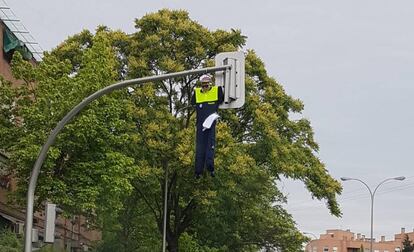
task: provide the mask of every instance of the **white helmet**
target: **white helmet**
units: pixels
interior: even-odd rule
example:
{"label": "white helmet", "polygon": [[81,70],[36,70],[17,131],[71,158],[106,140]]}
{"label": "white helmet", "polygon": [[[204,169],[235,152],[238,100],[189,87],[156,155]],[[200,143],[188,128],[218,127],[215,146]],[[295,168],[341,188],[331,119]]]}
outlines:
{"label": "white helmet", "polygon": [[207,83],[212,82],[212,78],[209,74],[205,74],[203,75],[199,78],[200,83],[201,82],[204,83],[209,82]]}

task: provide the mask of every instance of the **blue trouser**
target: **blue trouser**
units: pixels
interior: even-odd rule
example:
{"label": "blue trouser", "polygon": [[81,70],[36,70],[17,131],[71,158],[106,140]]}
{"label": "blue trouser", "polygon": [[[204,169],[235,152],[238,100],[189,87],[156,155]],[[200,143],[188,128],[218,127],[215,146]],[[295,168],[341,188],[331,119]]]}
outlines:
{"label": "blue trouser", "polygon": [[203,130],[202,123],[198,123],[197,127],[196,136],[196,147],[195,170],[195,174],[199,175],[203,174],[204,166],[206,166],[207,170],[211,172],[214,171],[214,162],[215,134],[215,130],[216,122],[214,122],[210,129]]}

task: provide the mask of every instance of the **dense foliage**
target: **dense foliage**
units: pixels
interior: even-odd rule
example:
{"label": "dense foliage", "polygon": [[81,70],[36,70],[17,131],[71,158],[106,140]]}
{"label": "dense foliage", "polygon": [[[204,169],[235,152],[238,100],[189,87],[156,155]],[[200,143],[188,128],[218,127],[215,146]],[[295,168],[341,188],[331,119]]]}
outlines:
{"label": "dense foliage", "polygon": [[23,244],[22,239],[20,239],[13,233],[7,230],[0,230],[0,251],[3,252],[18,252],[22,251],[23,247]]}
{"label": "dense foliage", "polygon": [[[307,119],[292,120],[289,115],[303,111],[302,102],[287,95],[281,85],[267,74],[264,64],[252,49],[246,53],[246,105],[241,109],[220,111],[221,117],[217,129],[216,167],[218,176],[214,179],[206,177],[199,181],[193,179],[195,124],[194,111],[189,107],[189,99],[198,76],[192,76],[151,83],[133,89],[118,91],[99,99],[91,104],[66,126],[51,149],[41,172],[36,192],[38,205],[46,199],[57,203],[69,214],[82,214],[95,221],[97,227],[103,230],[104,239],[99,248],[103,251],[148,251],[161,246],[164,185],[165,174],[168,170],[167,242],[169,251],[252,251],[260,248],[279,248],[285,251],[298,251],[306,239],[297,229],[291,215],[280,206],[286,200],[275,184],[283,176],[303,181],[312,196],[325,201],[332,214],[341,215],[335,196],[341,191],[340,184],[330,176],[317,156],[318,146],[314,139],[310,123]],[[11,156],[11,170],[19,180],[17,200],[22,199],[30,170],[47,135],[64,115],[85,97],[106,86],[120,80],[211,66],[217,52],[241,50],[247,39],[237,30],[209,30],[189,18],[188,12],[163,9],[136,20],[136,33],[129,35],[100,26],[95,33],[84,31],[69,38],[45,56],[43,61],[35,68],[16,54],[13,63],[14,75],[24,82],[17,88],[2,80],[0,88],[0,144]]]}
{"label": "dense foliage", "polygon": [[402,241],[403,249],[402,247],[402,252],[413,252],[414,250],[414,245],[410,239],[409,238],[407,234],[404,236],[404,240]]}

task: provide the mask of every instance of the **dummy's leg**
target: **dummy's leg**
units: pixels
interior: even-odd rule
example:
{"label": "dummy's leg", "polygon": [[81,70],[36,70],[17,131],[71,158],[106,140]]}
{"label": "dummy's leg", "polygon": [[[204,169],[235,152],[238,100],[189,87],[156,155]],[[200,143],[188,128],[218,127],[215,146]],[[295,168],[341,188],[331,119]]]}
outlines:
{"label": "dummy's leg", "polygon": [[206,152],[206,165],[207,169],[213,177],[215,176],[214,171],[214,166],[215,146],[215,129],[216,123],[214,123],[210,129],[206,131],[208,135],[207,139]]}
{"label": "dummy's leg", "polygon": [[206,159],[206,154],[207,136],[207,132],[203,131],[202,132],[202,127],[197,127],[196,138],[196,145],[195,166],[195,173],[196,177],[197,177],[201,176],[203,172]]}

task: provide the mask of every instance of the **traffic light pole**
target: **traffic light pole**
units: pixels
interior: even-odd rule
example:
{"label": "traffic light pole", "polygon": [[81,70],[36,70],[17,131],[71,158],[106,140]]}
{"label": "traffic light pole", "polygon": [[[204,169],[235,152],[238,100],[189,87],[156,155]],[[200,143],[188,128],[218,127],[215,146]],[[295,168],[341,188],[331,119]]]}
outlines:
{"label": "traffic light pole", "polygon": [[[72,109],[55,127],[48,137],[46,142],[42,147],[31,173],[27,194],[27,202],[25,226],[25,252],[32,252],[32,235],[34,203],[34,194],[41,167],[47,155],[47,153],[50,147],[54,142],[58,134],[70,120],[90,103],[104,95],[129,86],[163,80],[197,74],[203,74],[224,71],[231,69],[231,65],[223,65],[225,66],[212,67],[166,74],[133,79],[119,82],[106,87],[94,93],[86,98]],[[163,210],[166,211],[166,205]],[[164,238],[165,240],[165,233]]]}

